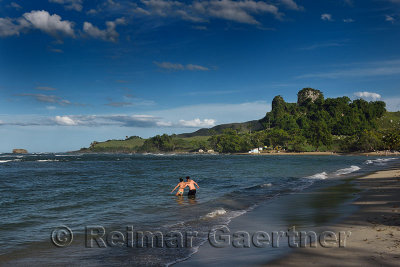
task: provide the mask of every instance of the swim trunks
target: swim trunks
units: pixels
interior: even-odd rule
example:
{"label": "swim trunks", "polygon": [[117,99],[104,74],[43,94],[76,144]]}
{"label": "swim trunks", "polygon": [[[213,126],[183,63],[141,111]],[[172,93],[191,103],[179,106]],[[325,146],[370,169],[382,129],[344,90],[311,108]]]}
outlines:
{"label": "swim trunks", "polygon": [[196,189],[192,190],[189,190],[188,195],[189,196],[195,196],[196,194]]}

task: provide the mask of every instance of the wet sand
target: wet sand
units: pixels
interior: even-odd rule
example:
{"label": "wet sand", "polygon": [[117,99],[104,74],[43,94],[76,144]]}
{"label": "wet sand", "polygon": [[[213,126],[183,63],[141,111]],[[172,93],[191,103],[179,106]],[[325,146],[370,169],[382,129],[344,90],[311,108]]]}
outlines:
{"label": "wet sand", "polygon": [[356,152],[352,153],[348,152],[334,152],[330,151],[326,152],[289,152],[282,151],[278,152],[272,152],[250,153],[235,153],[233,154],[242,155],[253,155],[268,156],[289,155],[304,155],[311,156],[309,155],[317,156],[321,156],[340,155],[344,155],[365,156],[399,156],[400,152],[379,151],[373,152]]}
{"label": "wet sand", "polygon": [[239,231],[247,231],[252,238],[256,232],[262,231],[268,233],[272,240],[272,232],[278,232],[282,231],[286,232],[294,226],[297,231],[311,231],[322,232],[329,229],[320,225],[325,225],[329,222],[338,220],[355,211],[355,207],[350,205],[351,201],[355,199],[358,190],[354,184],[349,180],[341,180],[329,181],[325,180],[326,182],[320,184],[316,184],[306,190],[293,193],[286,195],[279,196],[264,203],[245,214],[232,220],[228,227],[231,235],[231,243],[223,248],[217,248],[211,245],[209,240],[200,247],[199,251],[186,261],[177,264],[177,266],[258,266],[262,265],[266,262],[283,257],[293,250],[288,247],[287,237],[280,239],[278,247],[272,247],[272,242],[264,248],[256,247],[251,240],[249,248],[238,247],[232,246],[233,234]]}
{"label": "wet sand", "polygon": [[297,249],[286,257],[263,265],[268,266],[296,266],[300,265],[329,266],[399,266],[400,258],[400,169],[394,170],[380,171],[374,174],[359,178],[356,181],[362,191],[359,198],[352,205],[359,207],[359,210],[341,222],[333,225],[329,228],[333,231],[351,231],[351,235],[348,240],[345,248],[315,248]]}
{"label": "wet sand", "polygon": [[283,240],[278,248],[274,248],[270,245],[265,248],[255,248],[251,242],[251,248],[238,248],[231,245],[221,248],[214,248],[208,240],[189,260],[176,264],[180,266],[295,266],[301,265],[328,266],[397,266],[400,259],[400,169],[381,171],[361,178],[330,181],[328,185],[315,186],[307,190],[276,198],[233,220],[228,226],[232,238],[232,234],[238,231],[247,231],[251,235],[258,231],[264,231],[268,233],[275,231],[286,231],[294,226],[297,231],[315,231],[318,235],[326,231],[332,231],[339,236],[339,232],[351,233],[345,240],[344,246],[323,247],[318,242],[316,248],[308,247],[302,248],[291,248]]}

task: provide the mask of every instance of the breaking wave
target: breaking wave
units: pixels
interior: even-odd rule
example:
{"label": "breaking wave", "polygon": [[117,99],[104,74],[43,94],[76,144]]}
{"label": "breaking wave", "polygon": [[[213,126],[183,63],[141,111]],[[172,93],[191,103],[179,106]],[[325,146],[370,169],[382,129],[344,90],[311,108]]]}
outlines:
{"label": "breaking wave", "polygon": [[360,167],[353,165],[352,166],[348,168],[340,169],[333,174],[338,175],[342,175],[349,174],[353,172],[357,171],[361,169]]}

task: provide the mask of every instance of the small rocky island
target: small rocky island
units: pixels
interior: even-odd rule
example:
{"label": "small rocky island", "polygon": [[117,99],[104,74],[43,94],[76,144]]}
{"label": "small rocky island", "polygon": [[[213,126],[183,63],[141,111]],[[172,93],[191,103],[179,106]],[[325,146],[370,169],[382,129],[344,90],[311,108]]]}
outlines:
{"label": "small rocky island", "polygon": [[29,152],[27,150],[23,149],[13,149],[12,153],[17,154],[26,154]]}

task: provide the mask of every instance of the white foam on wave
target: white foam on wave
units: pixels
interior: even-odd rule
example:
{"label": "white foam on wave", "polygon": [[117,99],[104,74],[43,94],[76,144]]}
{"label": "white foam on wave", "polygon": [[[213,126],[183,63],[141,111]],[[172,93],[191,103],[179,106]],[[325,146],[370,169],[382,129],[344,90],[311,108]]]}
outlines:
{"label": "white foam on wave", "polygon": [[222,209],[217,209],[211,212],[204,216],[206,218],[212,218],[226,214],[228,212],[225,209],[221,208]]}
{"label": "white foam on wave", "polygon": [[350,166],[352,167],[337,170],[334,174],[337,175],[343,175],[347,174],[360,170],[361,168],[355,165]]}
{"label": "white foam on wave", "polygon": [[0,163],[4,163],[11,162],[21,161],[21,159],[14,159],[12,160],[0,160]]}
{"label": "white foam on wave", "polygon": [[60,160],[55,160],[48,159],[44,160],[35,160],[38,162],[57,162]]}
{"label": "white foam on wave", "polygon": [[317,179],[324,179],[328,178],[328,176],[326,172],[321,172],[323,173],[318,173],[308,177],[306,178]]}
{"label": "white foam on wave", "polygon": [[261,188],[266,187],[270,187],[273,185],[270,183],[265,183],[267,184],[263,184],[259,187],[263,187]]}
{"label": "white foam on wave", "polygon": [[363,163],[370,165],[368,164],[371,164],[384,165],[386,162],[391,161],[396,159],[398,158],[377,158],[379,159],[367,160]]}

